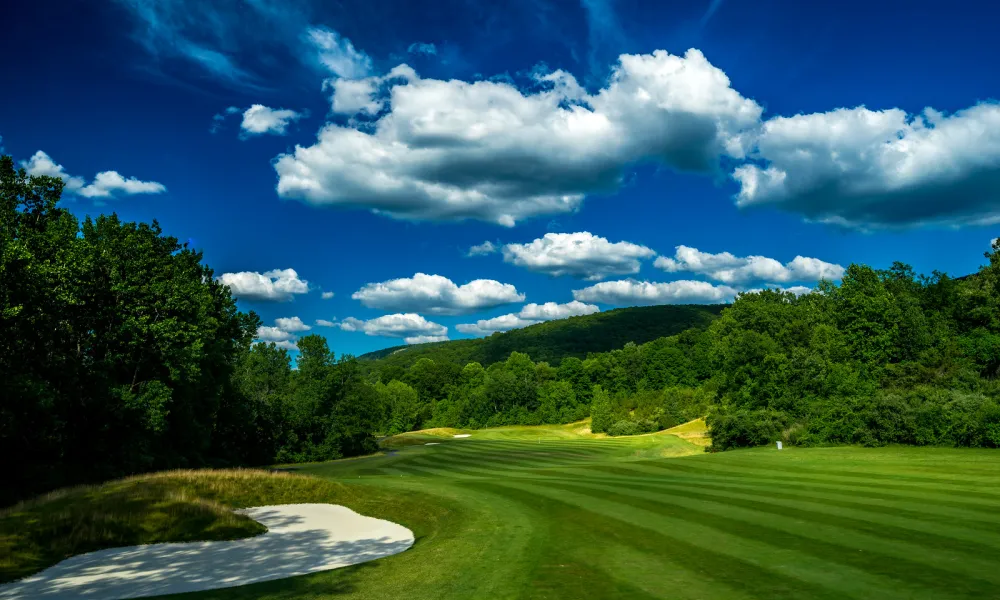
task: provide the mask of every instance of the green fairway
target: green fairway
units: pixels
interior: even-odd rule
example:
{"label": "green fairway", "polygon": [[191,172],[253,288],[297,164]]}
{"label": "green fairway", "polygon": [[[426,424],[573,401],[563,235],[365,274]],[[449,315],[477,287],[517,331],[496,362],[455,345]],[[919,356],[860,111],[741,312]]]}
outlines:
{"label": "green fairway", "polygon": [[[139,518],[146,534],[123,534],[122,541],[189,539],[193,521],[181,530],[159,515],[184,515],[163,502],[176,498],[215,510],[207,501],[229,506],[321,501],[345,504],[365,514],[395,521],[413,529],[417,540],[412,550],[370,563],[324,573],[184,596],[193,599],[418,598],[761,598],[996,598],[1000,577],[1000,452],[931,448],[766,448],[711,454],[682,437],[698,442],[699,422],[667,432],[624,438],[595,436],[579,423],[564,426],[514,427],[474,431],[432,430],[388,438],[383,455],[296,467],[311,478],[220,472],[168,473],[64,493],[0,515],[0,531],[34,559],[17,559],[22,570],[52,562],[49,556],[120,543],[87,542],[75,551],[47,532],[54,514],[69,532],[88,510],[86,502],[122,513],[100,517],[120,524]],[[242,535],[236,530],[214,533],[216,512],[204,517],[206,536],[220,539]],[[136,504],[126,511],[119,498]]]}
{"label": "green fairway", "polygon": [[[475,431],[461,440],[448,430],[402,435],[409,444],[378,457],[305,466],[299,472],[339,481],[354,492],[348,503],[365,496],[387,499],[382,503],[366,501],[367,513],[394,519],[412,528],[418,537],[414,548],[400,555],[345,570],[189,596],[193,598],[580,598],[585,597],[694,598],[996,598],[1000,573],[1000,453],[977,450],[899,448],[761,449],[709,454],[669,434],[598,439],[566,426]],[[406,515],[391,498],[416,498],[439,505],[443,510]]]}

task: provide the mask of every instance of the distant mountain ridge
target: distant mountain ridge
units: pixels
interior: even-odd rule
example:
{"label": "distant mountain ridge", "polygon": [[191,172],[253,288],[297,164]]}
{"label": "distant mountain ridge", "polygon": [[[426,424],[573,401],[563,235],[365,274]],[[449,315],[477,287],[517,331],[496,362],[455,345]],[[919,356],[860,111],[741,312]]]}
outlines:
{"label": "distant mountain ridge", "polygon": [[687,329],[707,327],[728,305],[661,305],[657,306],[623,308],[546,322],[481,338],[392,347],[364,354],[358,357],[362,360],[379,361],[405,368],[423,358],[463,365],[474,361],[487,365],[506,359],[512,351],[527,353],[534,361],[546,361],[554,365],[570,355],[581,358],[592,352],[603,352],[622,347],[629,342],[641,344],[658,338],[677,334]]}

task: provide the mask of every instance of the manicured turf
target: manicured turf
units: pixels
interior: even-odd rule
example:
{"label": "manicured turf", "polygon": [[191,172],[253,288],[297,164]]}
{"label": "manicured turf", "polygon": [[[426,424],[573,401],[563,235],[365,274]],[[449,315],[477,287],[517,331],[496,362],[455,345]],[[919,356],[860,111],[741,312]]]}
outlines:
{"label": "manicured turf", "polygon": [[884,598],[995,598],[1000,592],[1000,451],[905,448],[760,449],[712,454],[676,436],[662,433],[631,438],[597,438],[566,426],[549,428],[510,428],[473,432],[470,438],[455,439],[453,430],[408,435],[387,442],[396,449],[377,457],[303,466],[299,472],[334,481],[329,500],[411,527],[418,539],[408,552],[353,568],[232,589],[188,595],[183,598],[687,598],[695,599]]}
{"label": "manicured turf", "polygon": [[301,472],[332,479],[379,496],[406,497],[420,492],[449,511],[431,524],[403,515],[398,520],[416,531],[419,540],[411,551],[357,568],[195,596],[191,598],[664,598],[719,599],[858,598],[989,598],[1000,593],[1000,452],[909,448],[762,449],[712,454],[669,434],[597,439],[571,426],[541,428],[510,428],[473,432],[471,438],[455,439],[450,429],[408,435],[387,442],[398,449],[380,457],[307,466]]}

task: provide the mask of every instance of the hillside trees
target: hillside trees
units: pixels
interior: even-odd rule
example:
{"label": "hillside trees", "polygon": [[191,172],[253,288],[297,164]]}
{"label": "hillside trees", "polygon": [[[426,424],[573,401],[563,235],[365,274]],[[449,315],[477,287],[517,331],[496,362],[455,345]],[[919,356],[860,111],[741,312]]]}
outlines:
{"label": "hillside trees", "polygon": [[771,291],[742,295],[710,329],[715,383],[721,396],[708,417],[714,447],[721,449],[762,444],[782,438],[788,443],[931,444],[995,446],[994,425],[998,420],[996,357],[1000,349],[996,319],[1000,316],[993,276],[999,253],[994,246],[989,263],[976,274],[958,282],[936,272],[930,277],[917,277],[910,266],[898,263],[881,272],[862,265],[850,265],[840,286],[822,285],[818,292],[798,297]]}

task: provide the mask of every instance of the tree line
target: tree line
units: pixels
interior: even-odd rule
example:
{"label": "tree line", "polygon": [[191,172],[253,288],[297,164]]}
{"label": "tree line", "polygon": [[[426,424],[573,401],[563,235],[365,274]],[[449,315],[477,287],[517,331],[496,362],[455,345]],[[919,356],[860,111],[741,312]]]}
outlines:
{"label": "tree line", "polygon": [[789,444],[901,444],[1000,447],[1000,246],[995,242],[986,264],[974,275],[956,279],[940,273],[920,277],[900,262],[885,271],[852,264],[838,286],[824,281],[814,293],[799,296],[772,290],[743,294],[716,319],[666,337],[602,352],[537,361],[517,350],[489,365],[420,358],[405,367],[396,361],[361,361],[333,354],[322,335],[302,336],[294,370],[289,352],[272,344],[252,343],[261,320],[252,312],[242,312],[198,252],[164,234],[157,224],[123,222],[113,215],[80,220],[58,205],[63,185],[58,178],[29,176],[7,156],[0,158],[0,448],[8,484],[0,487],[0,503],[64,485],[165,468],[246,465],[325,460],[374,452],[378,437],[428,427],[477,428],[517,424],[569,423],[590,417],[592,431],[621,436],[656,431],[705,415],[716,451],[783,441]]}
{"label": "tree line", "polygon": [[476,362],[462,367],[422,358],[406,370],[392,363],[376,364],[369,378],[391,382],[417,399],[401,422],[412,428],[449,426],[474,428],[518,424],[567,423],[590,415],[592,431],[624,436],[661,430],[697,417],[706,417],[715,451],[782,441],[787,444],[894,444],[1000,447],[1000,243],[996,242],[979,272],[957,279],[938,272],[922,277],[900,262],[885,270],[851,264],[839,285],[823,281],[813,293],[801,295],[772,290],[741,294],[710,326],[603,353],[592,353],[585,359],[565,358],[556,367],[514,351],[506,361],[484,368]]}
{"label": "tree line", "polygon": [[3,458],[5,484],[0,487],[0,504],[56,487],[166,468],[270,464],[279,461],[319,460],[372,452],[375,416],[368,414],[374,389],[350,356],[336,360],[318,335],[302,339],[297,371],[291,371],[288,355],[251,343],[261,321],[254,312],[239,312],[228,288],[217,281],[199,253],[162,232],[158,224],[121,222],[115,215],[80,220],[59,205],[63,184],[59,178],[28,176],[9,156],[0,157],[0,454]]}

